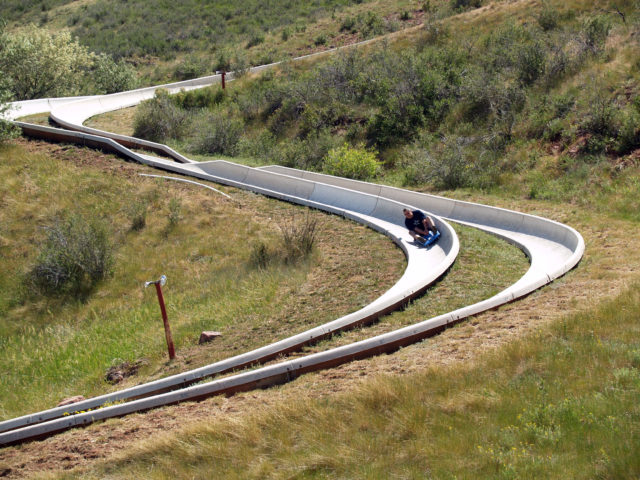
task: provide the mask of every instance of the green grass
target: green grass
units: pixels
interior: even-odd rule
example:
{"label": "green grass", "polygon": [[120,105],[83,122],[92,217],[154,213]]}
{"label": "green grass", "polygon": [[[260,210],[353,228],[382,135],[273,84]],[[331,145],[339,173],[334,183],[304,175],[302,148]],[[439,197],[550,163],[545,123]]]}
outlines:
{"label": "green grass", "polygon": [[[144,167],[128,167],[119,159],[63,146],[62,158],[30,153],[20,146],[6,146],[0,153],[1,191],[4,207],[0,213],[0,267],[4,273],[0,281],[0,343],[3,352],[0,368],[5,373],[0,381],[0,417],[6,418],[55,405],[63,397],[73,394],[95,395],[111,388],[103,379],[106,368],[120,361],[147,358],[149,365],[134,382],[165,374],[169,371],[207,363],[258,346],[346,313],[351,307],[348,300],[327,301],[325,312],[301,318],[295,314],[300,288],[315,288],[308,278],[310,272],[315,278],[320,265],[342,265],[353,253],[345,255],[341,248],[330,256],[324,247],[306,261],[257,270],[250,263],[251,242],[260,240],[277,249],[278,235],[275,221],[301,209],[241,191],[233,191],[234,202],[182,184],[146,179],[135,176]],[[113,276],[101,283],[86,302],[70,298],[40,297],[25,287],[24,274],[35,259],[43,233],[41,227],[64,210],[102,217],[109,224],[117,249]],[[170,280],[164,291],[180,362],[166,367],[164,342],[155,292],[142,289],[143,282],[157,278],[163,272]],[[363,297],[373,299],[394,282],[403,269],[403,256],[384,236],[374,236],[371,251],[389,259],[387,275]],[[338,237],[352,249],[357,247],[368,230],[336,217],[318,214],[322,223],[321,244]],[[129,205],[142,199],[148,203],[147,226],[140,231],[130,230]],[[194,347],[201,330],[221,330],[225,337],[214,345],[201,348]],[[173,197],[182,200],[181,219],[171,227],[169,219],[169,203]],[[361,271],[369,269],[366,260],[347,261],[353,274],[362,279]],[[69,164],[79,155],[94,160],[94,165],[79,167]],[[291,323],[274,321],[288,310]],[[358,279],[343,284],[357,291]],[[117,172],[124,170],[132,175],[128,178]]]}
{"label": "green grass", "polygon": [[637,402],[640,395],[640,323],[640,286],[636,284],[618,297],[588,312],[569,317],[468,364],[432,368],[422,373],[396,378],[386,376],[367,383],[355,393],[321,400],[310,400],[304,406],[295,401],[230,422],[214,421],[141,444],[133,451],[83,473],[67,474],[60,478],[230,478],[348,478],[387,479],[392,472],[399,478],[509,478],[636,478],[640,473],[640,409]]}
{"label": "green grass", "polygon": [[[391,241],[355,223],[320,214],[320,249],[309,261],[257,270],[250,265],[251,244],[260,239],[274,250],[278,237],[274,223],[301,209],[241,191],[233,191],[234,203],[188,186],[134,176],[145,167],[126,167],[121,160],[73,147],[56,147],[56,157],[31,153],[21,146],[6,146],[1,152],[0,174],[5,180],[0,188],[6,208],[0,214],[0,267],[7,273],[0,278],[0,340],[3,351],[0,367],[6,373],[0,381],[0,416],[6,418],[55,405],[63,397],[79,394],[96,395],[112,388],[102,379],[108,366],[144,358],[149,364],[127,382],[133,383],[210,363],[285,337],[358,309],[380,295],[400,277],[405,259]],[[45,225],[64,211],[97,216],[106,220],[117,248],[114,275],[102,282],[87,300],[39,296],[29,291],[22,278],[36,258]],[[515,281],[526,269],[527,261],[518,249],[473,229],[461,228],[460,235],[466,252],[434,291],[397,316],[389,317],[370,330],[360,329],[310,348],[322,349],[373,334],[488,297]],[[143,282],[157,278],[162,272],[170,278],[164,292],[180,361],[167,366],[165,348],[154,291],[142,289]],[[140,231],[131,230],[131,205],[143,202],[148,208],[146,226]],[[194,345],[201,330],[221,330],[224,336],[210,346],[199,348]],[[171,198],[181,200],[181,219],[172,227],[169,219]],[[78,155],[86,157],[87,166],[76,166],[71,163]],[[356,254],[365,240],[368,246],[368,259]],[[468,285],[468,278],[478,278],[477,286]],[[370,259],[375,257],[378,268],[372,269]],[[125,167],[127,179],[117,172]]]}
{"label": "green grass", "polygon": [[[413,22],[399,18],[404,11],[419,12],[420,4],[407,0],[397,0],[392,3],[367,0],[320,0],[312,2],[299,1],[263,3],[253,0],[243,3],[241,8],[228,0],[204,3],[193,0],[173,4],[162,0],[121,2],[117,0],[83,1],[54,0],[43,2],[27,2],[8,0],[2,14],[11,29],[31,22],[52,30],[69,29],[82,43],[94,51],[128,59],[146,79],[155,81],[204,75],[231,63],[235,66],[244,65],[248,62],[254,65],[269,63],[280,59],[311,52],[319,48],[314,40],[321,37],[327,40],[320,48],[328,48],[400,29]],[[341,25],[348,19],[353,19],[354,27],[349,31],[341,30]]]}

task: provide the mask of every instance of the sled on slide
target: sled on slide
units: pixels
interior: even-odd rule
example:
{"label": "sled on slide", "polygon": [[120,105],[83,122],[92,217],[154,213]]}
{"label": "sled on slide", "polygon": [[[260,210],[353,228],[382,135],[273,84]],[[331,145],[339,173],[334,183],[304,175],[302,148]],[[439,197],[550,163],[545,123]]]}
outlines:
{"label": "sled on slide", "polygon": [[436,233],[429,232],[429,234],[425,236],[417,236],[416,239],[416,243],[421,246],[426,247],[428,247],[435,243],[440,237],[440,232],[436,230]]}

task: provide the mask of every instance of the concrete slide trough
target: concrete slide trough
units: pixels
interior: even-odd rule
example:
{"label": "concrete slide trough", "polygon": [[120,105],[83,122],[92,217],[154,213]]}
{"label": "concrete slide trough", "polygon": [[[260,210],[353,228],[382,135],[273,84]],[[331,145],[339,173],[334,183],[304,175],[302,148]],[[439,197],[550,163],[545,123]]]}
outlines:
{"label": "concrete slide trough", "polygon": [[[287,381],[303,373],[396,349],[429,336],[462,319],[513,300],[534,290],[560,276],[578,263],[584,251],[584,243],[580,234],[568,226],[546,219],[517,212],[363,182],[350,180],[275,166],[256,169],[224,161],[194,162],[180,155],[179,162],[133,152],[120,144],[120,140],[111,133],[107,139],[99,130],[86,133],[18,123],[27,135],[103,148],[156,168],[246,189],[276,198],[342,215],[385,233],[399,245],[407,257],[407,267],[402,277],[389,291],[359,311],[276,343],[188,372],[70,405],[0,422],[0,445],[12,444],[103,419],[187,400],[193,400],[220,393],[230,393]],[[469,225],[499,236],[523,249],[532,262],[530,268],[518,282],[489,299],[389,333],[341,347],[176,390],[204,378],[263,362],[344,329],[370,322],[419,294],[448,269],[455,259],[459,246],[457,236],[445,219]],[[404,227],[401,210],[405,205],[432,212],[442,233],[440,241],[428,251],[413,245]],[[147,88],[132,92],[69,102],[72,112],[82,111],[85,118],[114,109],[135,104],[148,96]],[[62,415],[99,407],[105,403],[130,399],[127,403],[67,416]],[[64,111],[64,100],[57,100],[56,111]],[[81,119],[81,114],[75,113],[64,118]]]}
{"label": "concrete slide trough", "polygon": [[[39,436],[47,424],[36,425],[29,434],[18,429],[60,417],[75,411],[96,408],[106,403],[141,397],[191,384],[204,378],[268,360],[329,336],[341,330],[373,321],[379,316],[397,308],[422,291],[446,271],[455,259],[459,246],[454,230],[446,222],[436,219],[437,224],[442,233],[442,240],[430,250],[418,248],[413,244],[404,227],[398,224],[403,218],[401,211],[403,204],[330,185],[325,185],[226,162],[210,162],[201,169],[196,165],[186,165],[130,152],[129,156],[136,160],[162,168],[228,184],[285,200],[322,209],[354,219],[388,235],[402,248],[408,260],[406,269],[400,280],[383,295],[362,309],[328,323],[275,343],[202,368],[71,405],[17,418],[0,423],[0,430],[9,433],[0,435],[0,444],[13,442],[18,435],[31,434],[37,431]],[[112,140],[78,132],[71,132],[48,127],[18,123],[28,134],[61,141],[74,141],[83,145],[100,146],[122,153],[128,150]],[[371,215],[381,203],[389,204],[387,210],[394,209],[396,223]],[[219,177],[212,173],[231,173],[232,179]],[[77,415],[60,419],[66,423],[70,420],[76,421]],[[319,200],[330,198],[330,204],[323,204]],[[250,183],[239,182],[248,178],[252,179]]]}

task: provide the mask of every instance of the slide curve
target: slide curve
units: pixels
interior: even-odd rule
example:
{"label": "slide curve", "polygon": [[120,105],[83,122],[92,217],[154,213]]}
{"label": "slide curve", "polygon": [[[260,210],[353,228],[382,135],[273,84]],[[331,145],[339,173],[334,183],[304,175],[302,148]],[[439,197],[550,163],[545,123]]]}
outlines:
{"label": "slide curve", "polygon": [[[40,437],[94,421],[174,403],[271,385],[287,381],[307,372],[393,350],[420,340],[462,319],[516,299],[550,282],[575,266],[583,255],[584,241],[578,232],[563,224],[532,215],[390,187],[277,166],[253,168],[224,161],[195,162],[163,145],[86,128],[81,124],[86,118],[109,111],[134,105],[151,96],[157,87],[103,96],[68,99],[53,99],[19,102],[11,114],[14,119],[26,112],[51,111],[55,122],[77,131],[71,131],[17,122],[26,135],[106,149],[137,161],[160,169],[249,190],[283,200],[334,213],[364,224],[389,236],[406,253],[407,266],[403,275],[393,287],[363,309],[273,344],[194,370],[77,403],[0,422],[0,446]],[[421,293],[450,267],[458,253],[459,245],[455,232],[447,220],[475,227],[498,236],[520,247],[530,258],[530,268],[516,283],[489,299],[391,332],[348,345],[190,386],[204,378],[259,364],[345,329],[368,323],[400,306]],[[440,241],[428,250],[414,246],[403,225],[402,209],[407,206],[431,212],[442,235]],[[161,87],[171,91],[208,85],[218,80],[213,76]],[[133,152],[127,146],[147,149],[169,155],[173,160]],[[103,404],[129,400],[125,403],[100,408]]]}

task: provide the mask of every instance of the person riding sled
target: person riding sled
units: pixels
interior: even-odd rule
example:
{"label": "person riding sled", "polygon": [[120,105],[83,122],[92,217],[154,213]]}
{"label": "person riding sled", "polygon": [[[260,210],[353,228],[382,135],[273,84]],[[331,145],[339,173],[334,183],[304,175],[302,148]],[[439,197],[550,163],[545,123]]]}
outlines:
{"label": "person riding sled", "polygon": [[403,213],[405,217],[405,225],[415,242],[424,245],[428,245],[434,242],[440,235],[440,234],[432,218],[419,210],[410,210],[407,208],[403,208]]}

